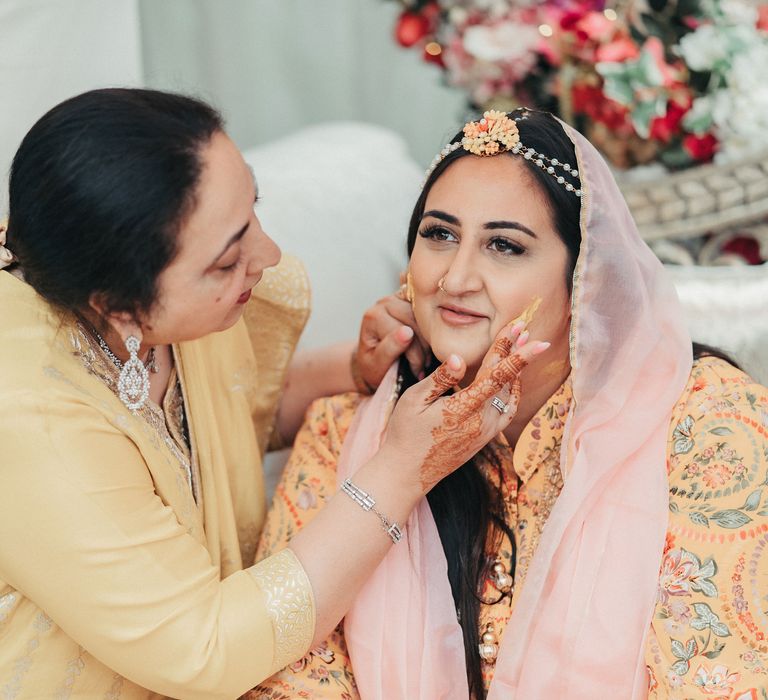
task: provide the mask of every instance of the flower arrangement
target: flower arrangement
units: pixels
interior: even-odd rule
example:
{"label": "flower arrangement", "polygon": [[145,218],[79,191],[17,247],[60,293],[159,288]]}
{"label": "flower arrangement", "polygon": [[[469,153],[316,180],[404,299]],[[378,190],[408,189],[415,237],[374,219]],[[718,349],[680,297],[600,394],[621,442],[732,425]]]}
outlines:
{"label": "flower arrangement", "polygon": [[674,170],[709,161],[727,162],[768,148],[768,84],[758,67],[768,66],[768,6],[749,0],[627,0],[610,4],[603,0],[399,0],[404,8],[397,21],[395,37],[402,46],[420,48],[425,59],[440,66],[448,83],[465,90],[474,109],[511,109],[521,104],[549,109],[585,132],[617,167],[624,168],[657,161]]}

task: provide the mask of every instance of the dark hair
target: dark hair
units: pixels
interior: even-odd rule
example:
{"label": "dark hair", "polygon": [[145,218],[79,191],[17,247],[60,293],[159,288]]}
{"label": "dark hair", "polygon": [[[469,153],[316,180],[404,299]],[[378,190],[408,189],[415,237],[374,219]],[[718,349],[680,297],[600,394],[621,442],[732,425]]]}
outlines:
{"label": "dark hair", "polygon": [[[506,525],[501,488],[504,477],[502,465],[493,448],[486,448],[437,484],[427,496],[447,559],[448,575],[454,601],[463,633],[468,683],[471,697],[482,699],[485,695],[478,647],[480,640],[479,628],[480,593],[494,561],[488,559],[486,552],[489,540],[497,547],[505,533],[511,542],[511,558],[513,579],[516,556],[515,533]],[[580,214],[581,200],[538,166],[525,158],[511,154],[507,157],[518,157],[532,177],[531,183],[544,194],[555,229],[568,250],[569,260],[567,284],[570,288],[581,241]],[[529,111],[527,118],[517,122],[522,143],[549,157],[576,166],[576,157],[573,145],[558,121],[548,113]],[[412,253],[428,194],[435,182],[451,163],[470,154],[460,147],[443,159],[429,176],[413,210],[408,231],[408,255]],[[492,490],[475,461],[480,456],[497,472],[499,488]],[[694,358],[712,354],[736,365],[727,355],[717,349],[693,343]],[[400,371],[403,378],[402,390],[416,382],[406,361],[400,360]],[[463,135],[460,131],[451,142],[460,141]],[[437,363],[434,359],[430,371],[436,368]]]}
{"label": "dark hair", "polygon": [[[504,476],[501,463],[492,448],[486,447],[480,455],[498,472],[499,489],[491,489],[473,458],[436,485],[427,496],[447,559],[450,586],[463,632],[468,683],[471,697],[484,698],[481,662],[478,653],[479,636],[480,591],[494,561],[489,561],[486,554],[488,538],[499,545],[505,533],[512,544],[512,576],[514,572],[516,548],[514,534],[506,524],[501,492]],[[511,153],[508,157],[520,158],[531,177],[531,187],[538,187],[545,197],[556,231],[568,250],[569,258],[567,281],[569,289],[581,241],[580,218],[580,199],[533,163]],[[557,120],[548,113],[529,111],[527,117],[517,122],[522,143],[551,158],[574,165],[576,161],[574,147]],[[428,178],[414,208],[408,231],[408,255],[412,253],[428,194],[435,182],[451,163],[470,154],[460,147],[441,161]],[[406,362],[401,362],[405,388],[415,381]],[[464,135],[460,131],[451,142],[459,142]],[[509,116],[522,116],[519,112]]]}
{"label": "dark hair", "polygon": [[28,131],[15,155],[10,173],[8,243],[31,286],[51,304],[73,311],[85,309],[92,295],[97,293],[106,311],[147,312],[156,300],[158,275],[173,259],[177,251],[177,233],[193,206],[202,168],[201,150],[224,125],[218,112],[198,99],[151,90],[114,88],[90,91],[67,100],[50,110]]}

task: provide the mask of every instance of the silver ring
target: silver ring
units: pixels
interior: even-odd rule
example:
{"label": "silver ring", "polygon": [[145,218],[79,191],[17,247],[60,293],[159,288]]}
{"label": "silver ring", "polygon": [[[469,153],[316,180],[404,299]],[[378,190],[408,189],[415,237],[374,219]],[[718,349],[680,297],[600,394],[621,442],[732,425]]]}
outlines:
{"label": "silver ring", "polygon": [[507,404],[505,404],[502,400],[495,396],[490,404],[502,415],[508,413],[509,409]]}

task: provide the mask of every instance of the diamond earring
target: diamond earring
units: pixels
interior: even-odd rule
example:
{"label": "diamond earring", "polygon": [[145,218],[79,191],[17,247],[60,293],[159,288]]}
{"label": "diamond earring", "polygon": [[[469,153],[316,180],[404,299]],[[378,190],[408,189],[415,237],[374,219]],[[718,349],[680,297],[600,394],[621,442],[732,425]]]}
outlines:
{"label": "diamond earring", "polygon": [[149,396],[149,375],[147,369],[138,356],[138,351],[140,347],[140,339],[132,335],[126,339],[125,344],[130,356],[121,369],[118,381],[119,398],[128,409],[135,413],[144,406]]}

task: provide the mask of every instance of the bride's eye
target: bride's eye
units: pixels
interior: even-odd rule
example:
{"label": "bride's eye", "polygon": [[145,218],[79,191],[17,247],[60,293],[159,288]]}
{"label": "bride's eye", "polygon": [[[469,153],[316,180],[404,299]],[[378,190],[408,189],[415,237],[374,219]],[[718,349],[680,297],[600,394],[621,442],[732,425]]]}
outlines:
{"label": "bride's eye", "polygon": [[489,244],[492,250],[507,255],[521,255],[526,252],[524,248],[515,242],[509,239],[501,237],[496,237],[491,240]]}
{"label": "bride's eye", "polygon": [[450,231],[444,227],[439,225],[432,225],[426,227],[419,231],[419,236],[420,236],[426,239],[437,241],[445,241],[456,240],[455,235]]}

